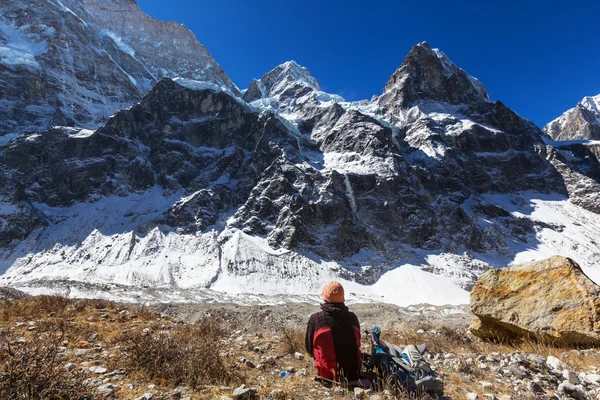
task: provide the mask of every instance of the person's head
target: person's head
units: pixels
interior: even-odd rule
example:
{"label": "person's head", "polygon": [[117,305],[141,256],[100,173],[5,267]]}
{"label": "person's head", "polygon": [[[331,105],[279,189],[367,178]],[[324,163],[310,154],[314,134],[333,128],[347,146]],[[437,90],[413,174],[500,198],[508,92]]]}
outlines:
{"label": "person's head", "polygon": [[323,289],[322,294],[322,300],[326,303],[342,303],[345,301],[344,290],[343,286],[337,281],[332,281],[326,285]]}

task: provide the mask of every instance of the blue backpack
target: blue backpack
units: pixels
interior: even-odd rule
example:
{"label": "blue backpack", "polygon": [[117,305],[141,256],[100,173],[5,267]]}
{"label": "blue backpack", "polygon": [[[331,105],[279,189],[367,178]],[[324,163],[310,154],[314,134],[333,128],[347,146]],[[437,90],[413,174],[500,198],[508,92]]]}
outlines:
{"label": "blue backpack", "polygon": [[427,349],[427,345],[413,346],[415,345],[400,346],[392,344],[380,339],[381,329],[376,326],[369,332],[371,339],[371,356],[365,359],[367,369],[376,372],[379,378],[386,382],[392,383],[398,388],[408,392],[416,394],[427,394],[439,396],[443,395],[443,383],[437,376],[423,356]]}

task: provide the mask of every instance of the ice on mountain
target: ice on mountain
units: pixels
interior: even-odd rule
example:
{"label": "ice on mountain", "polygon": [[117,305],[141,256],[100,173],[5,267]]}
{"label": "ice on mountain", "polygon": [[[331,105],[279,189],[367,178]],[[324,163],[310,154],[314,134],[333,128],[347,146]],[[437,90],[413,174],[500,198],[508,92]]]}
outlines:
{"label": "ice on mountain", "polygon": [[37,69],[41,68],[35,57],[40,55],[48,50],[47,42],[40,42],[35,40],[21,28],[16,27],[15,25],[9,24],[4,21],[0,20],[0,64],[13,68],[17,66],[25,66]]}
{"label": "ice on mountain", "polygon": [[125,53],[130,55],[131,57],[135,57],[135,51],[129,46],[125,43],[124,43],[122,39],[114,33],[109,30],[105,29],[101,29],[100,32],[101,36],[106,36],[112,39],[119,49]]}

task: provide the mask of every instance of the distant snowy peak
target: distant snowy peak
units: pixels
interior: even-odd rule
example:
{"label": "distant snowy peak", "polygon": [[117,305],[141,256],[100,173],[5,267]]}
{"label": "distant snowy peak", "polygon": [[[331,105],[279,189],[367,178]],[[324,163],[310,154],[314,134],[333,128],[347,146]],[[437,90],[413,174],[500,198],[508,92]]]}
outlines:
{"label": "distant snowy peak", "polygon": [[477,79],[471,76],[455,64],[440,50],[431,48],[426,41],[413,46],[405,58],[402,65],[397,69],[385,86],[383,94],[378,99],[379,105],[385,108],[408,108],[420,102],[429,101],[459,105],[471,105],[490,101],[485,87]]}
{"label": "distant snowy peak", "polygon": [[600,95],[584,97],[574,108],[568,110],[558,118],[548,124],[544,128],[544,132],[550,136],[553,140],[600,140]]}
{"label": "distant snowy peak", "polygon": [[288,61],[278,66],[258,80],[254,79],[250,84],[244,95],[244,100],[251,102],[263,98],[276,97],[288,93],[293,89],[295,94],[299,86],[304,91],[321,91],[320,87],[317,81],[311,74],[309,70],[294,61]]}

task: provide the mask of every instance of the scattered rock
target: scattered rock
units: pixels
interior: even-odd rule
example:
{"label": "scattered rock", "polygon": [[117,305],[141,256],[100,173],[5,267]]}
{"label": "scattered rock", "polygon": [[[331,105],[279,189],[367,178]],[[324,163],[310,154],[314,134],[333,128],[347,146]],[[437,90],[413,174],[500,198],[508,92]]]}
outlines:
{"label": "scattered rock", "polygon": [[355,389],[354,387],[354,392],[355,398],[359,399],[363,399],[373,391],[370,389],[365,389],[357,387]]}
{"label": "scattered rock", "polygon": [[553,356],[548,356],[546,360],[546,363],[549,368],[556,371],[562,371],[565,369],[566,365],[561,361],[557,358]]}
{"label": "scattered rock", "polygon": [[144,393],[143,395],[135,399],[136,400],[151,400],[153,397],[152,393]]}
{"label": "scattered rock", "polygon": [[583,400],[587,398],[586,397],[581,391],[583,388],[579,386],[571,384],[567,382],[562,382],[558,387],[558,392],[564,394],[568,395],[575,399],[579,399]]}
{"label": "scattered rock", "polygon": [[103,374],[107,372],[107,369],[103,367],[98,366],[94,366],[89,368],[89,370],[93,373],[99,374]]}
{"label": "scattered rock", "polygon": [[115,385],[110,383],[106,383],[101,385],[97,387],[96,392],[99,395],[104,397],[108,397],[112,395],[113,394],[116,387]]}
{"label": "scattered rock", "polygon": [[294,358],[298,360],[302,360],[304,359],[304,355],[301,353],[297,352],[294,354]]}
{"label": "scattered rock", "polygon": [[244,385],[241,386],[234,390],[233,395],[233,400],[256,400],[257,398],[257,390],[253,388],[249,388]]}
{"label": "scattered rock", "polygon": [[571,371],[564,369],[562,375],[563,377],[568,383],[576,385],[579,384],[579,380],[576,374],[572,371]]}

